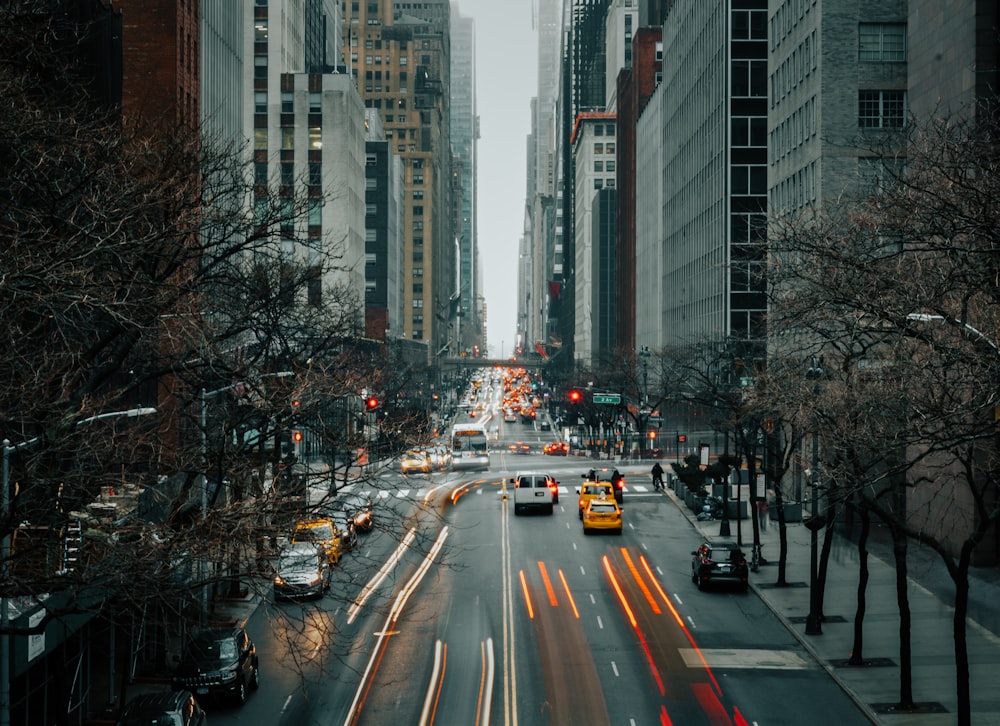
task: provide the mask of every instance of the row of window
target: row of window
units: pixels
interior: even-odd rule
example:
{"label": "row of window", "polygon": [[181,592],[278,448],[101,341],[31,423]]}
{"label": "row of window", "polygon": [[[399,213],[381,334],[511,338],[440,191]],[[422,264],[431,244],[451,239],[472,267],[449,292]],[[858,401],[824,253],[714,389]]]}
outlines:
{"label": "row of window", "polygon": [[778,214],[784,214],[796,209],[800,209],[807,205],[814,205],[817,200],[817,161],[814,160],[774,186],[770,191],[769,206]]}
{"label": "row of window", "polygon": [[773,129],[770,136],[770,154],[772,159],[777,160],[781,159],[814,136],[817,130],[816,97],[812,96],[806,102],[796,109]]}
{"label": "row of window", "polygon": [[814,30],[806,36],[778,66],[771,78],[771,93],[770,104],[772,109],[795,88],[817,69],[818,61],[818,49],[816,39],[816,31]]}
{"label": "row of window", "polygon": [[770,38],[772,52],[780,42],[791,33],[796,26],[816,4],[816,0],[784,0],[772,17],[770,23]]}

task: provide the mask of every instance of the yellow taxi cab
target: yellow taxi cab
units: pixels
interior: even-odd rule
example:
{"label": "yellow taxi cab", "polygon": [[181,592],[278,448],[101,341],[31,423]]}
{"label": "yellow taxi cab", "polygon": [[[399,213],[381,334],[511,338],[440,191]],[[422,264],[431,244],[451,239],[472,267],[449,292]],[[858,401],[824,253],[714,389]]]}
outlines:
{"label": "yellow taxi cab", "polygon": [[328,518],[321,518],[313,520],[300,522],[296,525],[292,538],[292,544],[304,542],[311,543],[322,548],[330,564],[337,564],[343,553],[343,534],[337,527],[333,520]]}
{"label": "yellow taxi cab", "polygon": [[576,491],[579,495],[578,502],[578,511],[579,517],[582,521],[586,506],[593,500],[600,498],[602,496],[609,498],[614,499],[614,492],[613,485],[609,482],[603,482],[591,481],[582,483],[584,484]]}
{"label": "yellow taxi cab", "polygon": [[598,530],[606,530],[621,535],[623,526],[622,511],[618,504],[611,494],[590,500],[582,513],[583,531],[585,535]]}

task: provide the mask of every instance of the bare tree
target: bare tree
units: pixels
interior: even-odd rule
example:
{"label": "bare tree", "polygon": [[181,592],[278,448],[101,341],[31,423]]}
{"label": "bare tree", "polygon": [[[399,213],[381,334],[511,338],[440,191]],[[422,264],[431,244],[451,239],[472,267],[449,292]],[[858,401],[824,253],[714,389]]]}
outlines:
{"label": "bare tree", "polygon": [[[287,253],[305,247],[301,224],[314,197],[256,186],[243,155],[183,129],[156,132],[94,105],[73,54],[55,51],[78,44],[77,27],[55,12],[34,13],[26,2],[0,9],[0,160],[4,168],[0,209],[0,330],[9,343],[0,357],[0,419],[7,486],[0,529],[5,545],[0,594],[15,607],[44,609],[44,617],[25,631],[6,619],[0,630],[17,635],[41,631],[51,619],[99,609],[109,617],[156,620],[163,638],[202,618],[205,591],[218,582],[269,586],[266,543],[291,529],[296,518],[316,512],[284,509],[296,471],[293,448],[285,445],[291,431],[308,430],[326,461],[332,483],[358,467],[355,452],[378,441],[379,424],[360,407],[361,393],[372,390],[384,401],[377,414],[405,433],[424,434],[426,426],[411,426],[414,409],[402,403],[418,372],[378,344],[360,340],[363,301],[334,274],[342,263],[335,245],[318,261]],[[160,666],[166,661],[162,641],[155,649]],[[380,525],[396,535],[399,519]]]}
{"label": "bare tree", "polygon": [[794,421],[804,411],[820,422],[826,480],[836,503],[853,500],[886,522],[893,537],[900,616],[901,661],[900,708],[915,707],[909,673],[910,644],[906,582],[906,540],[914,540],[937,551],[955,583],[954,634],[960,724],[971,721],[965,624],[967,613],[970,565],[997,519],[998,498],[995,422],[1000,374],[997,256],[998,226],[997,126],[992,108],[983,105],[967,116],[911,124],[904,139],[895,139],[892,148],[905,148],[905,158],[872,148],[870,157],[879,185],[830,204],[813,218],[785,219],[776,225],[772,249],[775,292],[770,323],[775,348],[804,359],[822,353],[829,374],[816,394],[805,381],[782,402],[783,415]]}

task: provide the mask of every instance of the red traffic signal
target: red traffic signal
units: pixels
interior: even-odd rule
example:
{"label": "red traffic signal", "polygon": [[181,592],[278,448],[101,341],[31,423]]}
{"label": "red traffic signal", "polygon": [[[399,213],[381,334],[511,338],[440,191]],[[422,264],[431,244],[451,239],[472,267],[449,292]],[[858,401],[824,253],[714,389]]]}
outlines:
{"label": "red traffic signal", "polygon": [[292,434],[293,442],[301,442],[303,438],[303,433],[299,430],[295,430]]}
{"label": "red traffic signal", "polygon": [[569,391],[568,396],[570,403],[579,403],[582,399],[582,393],[577,389],[573,389]]}
{"label": "red traffic signal", "polygon": [[367,410],[372,411],[379,407],[379,399],[373,396],[366,399],[366,406]]}
{"label": "red traffic signal", "polygon": [[652,440],[656,439],[657,437],[657,432],[652,430],[647,433],[647,437]]}
{"label": "red traffic signal", "polygon": [[677,442],[680,443],[686,443],[687,441],[687,436],[684,434],[678,434],[677,437]]}

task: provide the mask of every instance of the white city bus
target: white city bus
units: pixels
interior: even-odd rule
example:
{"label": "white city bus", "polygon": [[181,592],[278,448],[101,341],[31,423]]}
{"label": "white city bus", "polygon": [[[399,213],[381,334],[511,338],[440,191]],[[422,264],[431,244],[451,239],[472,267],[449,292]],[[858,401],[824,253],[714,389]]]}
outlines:
{"label": "white city bus", "polygon": [[485,424],[475,423],[454,424],[452,431],[451,444],[453,461],[452,465],[454,470],[489,470],[490,464],[488,437]]}

